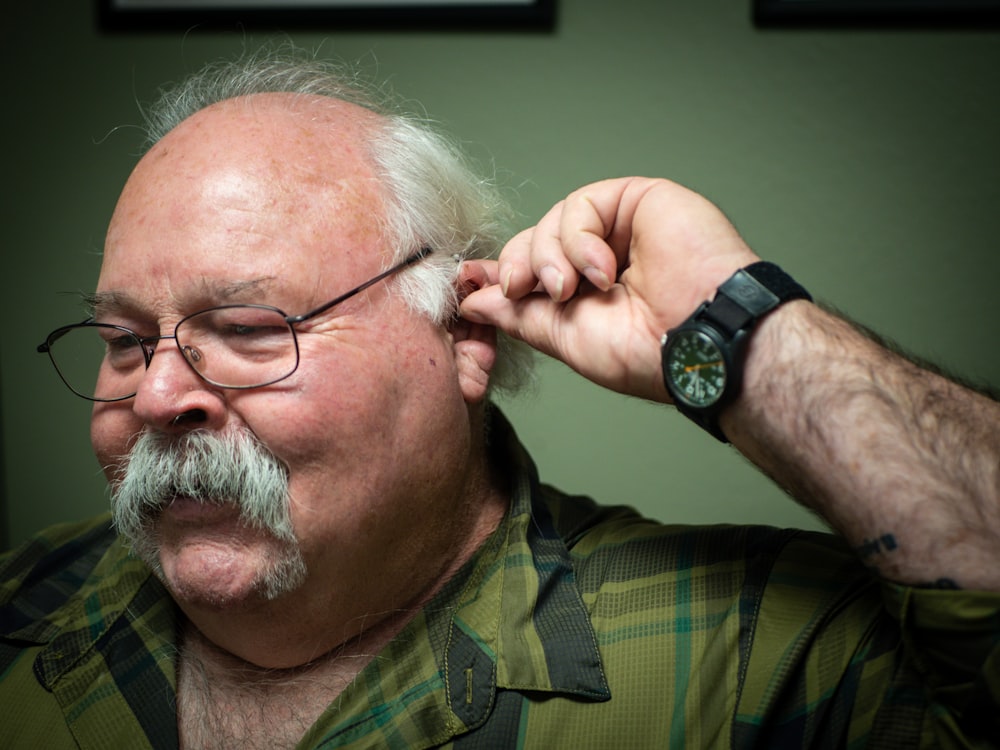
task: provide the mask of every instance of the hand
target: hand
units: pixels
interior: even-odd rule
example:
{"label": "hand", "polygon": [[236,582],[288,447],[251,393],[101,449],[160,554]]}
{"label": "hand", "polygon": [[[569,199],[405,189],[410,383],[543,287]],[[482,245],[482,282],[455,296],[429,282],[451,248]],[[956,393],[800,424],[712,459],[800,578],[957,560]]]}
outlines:
{"label": "hand", "polygon": [[560,360],[594,382],[617,391],[649,399],[669,401],[662,379],[660,344],[661,334],[685,320],[703,300],[712,298],[718,286],[740,268],[759,260],[716,206],[694,192],[663,179],[623,178],[599,182],[580,188],[550,210],[534,227],[517,234],[504,248],[498,261],[467,261],[463,267],[463,281],[474,289],[461,304],[462,315],[470,320],[493,325]]}

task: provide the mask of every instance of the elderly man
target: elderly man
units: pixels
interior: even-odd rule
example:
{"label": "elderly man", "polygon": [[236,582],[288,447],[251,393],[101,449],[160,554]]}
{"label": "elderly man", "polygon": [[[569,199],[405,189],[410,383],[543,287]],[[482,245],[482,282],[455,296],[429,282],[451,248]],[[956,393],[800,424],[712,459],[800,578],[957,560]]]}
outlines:
{"label": "elderly man", "polygon": [[[94,401],[91,442],[113,488],[112,517],[49,530],[4,558],[0,655],[3,747],[644,747],[977,744],[996,737],[1000,605],[998,565],[998,404],[898,358],[815,305],[787,273],[758,259],[711,203],[668,181],[633,178],[598,183],[573,194],[489,262],[499,238],[494,197],[438,136],[371,103],[317,62],[265,58],[207,70],[165,97],[151,117],[154,142],[126,184],[109,227],[100,277],[87,321],[57,329],[41,345],[73,392]],[[839,530],[841,537],[761,528],[669,528],[544,487],[487,394],[517,380],[517,340],[555,356],[596,382],[627,394],[676,404],[699,425],[734,445]]]}

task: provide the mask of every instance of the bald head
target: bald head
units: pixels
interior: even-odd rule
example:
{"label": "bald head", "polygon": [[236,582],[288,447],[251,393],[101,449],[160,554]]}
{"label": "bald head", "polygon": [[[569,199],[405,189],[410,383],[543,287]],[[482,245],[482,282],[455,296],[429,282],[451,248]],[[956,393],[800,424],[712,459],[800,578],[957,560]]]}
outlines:
{"label": "bald head", "polygon": [[[276,93],[253,95],[216,103],[184,120],[151,148],[130,177],[110,225],[106,250],[110,254],[127,244],[130,232],[148,230],[156,208],[167,209],[156,229],[162,235],[179,237],[176,244],[189,243],[193,221],[199,226],[203,241],[216,245],[233,245],[233,233],[243,234],[241,245],[249,251],[257,244],[293,235],[310,239],[309,245],[329,241],[334,230],[349,248],[376,250],[384,203],[384,191],[374,171],[369,145],[372,133],[381,128],[381,117],[355,105],[331,99]],[[348,215],[358,220],[348,223],[336,219]]]}

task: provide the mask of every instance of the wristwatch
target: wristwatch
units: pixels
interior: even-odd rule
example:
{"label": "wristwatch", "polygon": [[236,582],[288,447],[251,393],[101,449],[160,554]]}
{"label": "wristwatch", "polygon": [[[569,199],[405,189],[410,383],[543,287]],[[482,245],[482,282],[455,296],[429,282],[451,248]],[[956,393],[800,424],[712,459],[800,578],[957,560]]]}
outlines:
{"label": "wristwatch", "polygon": [[738,271],[718,288],[715,299],[705,302],[682,324],[664,334],[661,344],[662,366],[665,385],[678,410],[725,444],[729,442],[719,426],[719,416],[724,406],[734,400],[740,391],[749,335],[757,321],[783,303],[795,299],[812,299],[808,292],[775,264],[767,262],[756,262]]}

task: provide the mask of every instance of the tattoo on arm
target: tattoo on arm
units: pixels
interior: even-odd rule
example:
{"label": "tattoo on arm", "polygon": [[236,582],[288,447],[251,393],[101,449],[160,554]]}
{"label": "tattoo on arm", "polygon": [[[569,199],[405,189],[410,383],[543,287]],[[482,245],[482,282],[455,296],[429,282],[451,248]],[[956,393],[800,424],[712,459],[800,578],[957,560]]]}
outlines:
{"label": "tattoo on arm", "polygon": [[863,543],[855,548],[856,553],[860,556],[863,561],[869,560],[874,556],[893,552],[897,550],[898,544],[894,536],[890,532],[873,539],[865,539]]}
{"label": "tattoo on arm", "polygon": [[[855,551],[866,565],[875,572],[878,573],[878,568],[871,558],[887,555],[899,550],[899,544],[893,534],[886,533],[874,538],[864,540],[862,544],[855,547]],[[961,588],[952,578],[943,577],[932,581],[915,584],[915,588],[957,590]]]}

